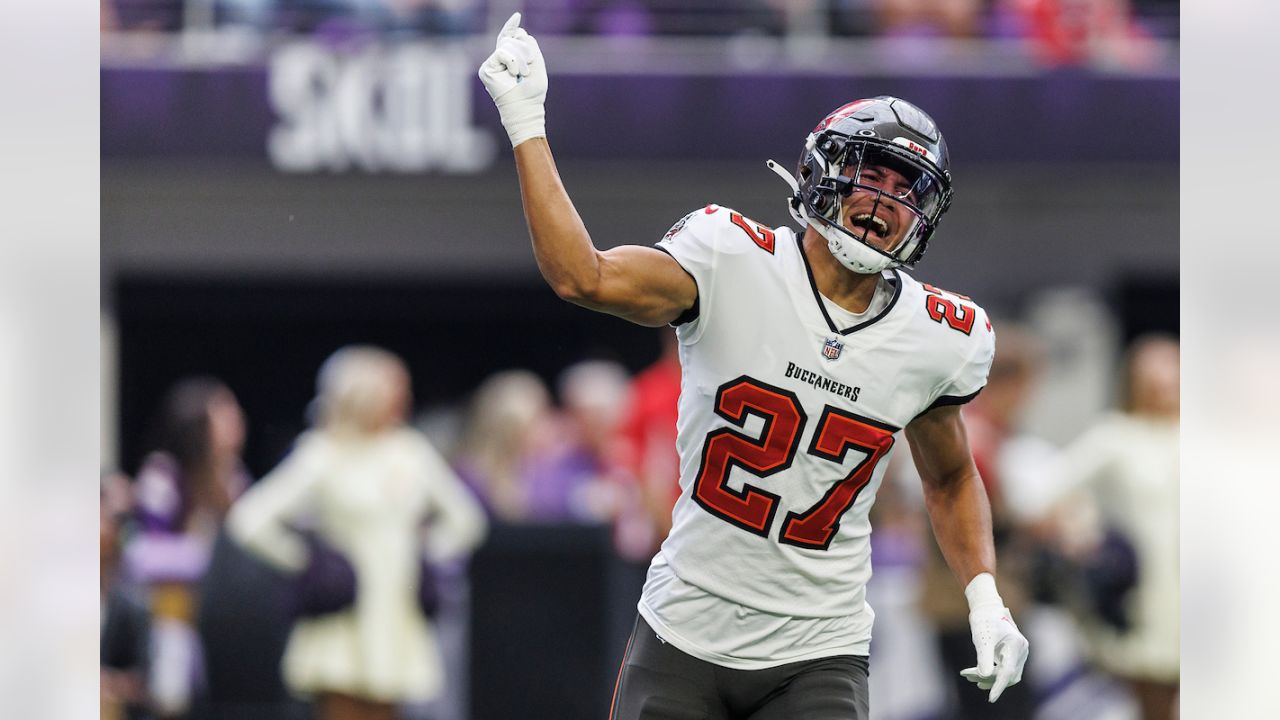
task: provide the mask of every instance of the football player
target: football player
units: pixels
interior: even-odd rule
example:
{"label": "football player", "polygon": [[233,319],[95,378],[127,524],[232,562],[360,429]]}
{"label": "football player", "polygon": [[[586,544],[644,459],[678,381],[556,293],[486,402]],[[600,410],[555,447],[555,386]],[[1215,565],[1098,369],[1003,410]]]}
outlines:
{"label": "football player", "polygon": [[648,326],[675,325],[683,374],[677,440],[682,475],[672,530],[651,563],[616,688],[610,718],[867,719],[867,667],[873,612],[864,599],[871,571],[868,515],[889,458],[903,432],[920,473],[934,534],[968,601],[977,663],[961,673],[996,699],[1021,678],[1029,647],[997,591],[988,499],[970,453],[959,408],[983,387],[994,350],[994,334],[985,313],[972,299],[918,282],[901,270],[920,260],[952,196],[947,147],[931,117],[906,101],[884,96],[849,103],[824,118],[807,138],[795,177],[769,162],[791,187],[790,212],[805,230],[766,227],[725,206],[709,205],[685,215],[653,246],[597,250],[558,176],[543,125],[548,76],[538,42],[519,26],[518,12],[506,23],[480,73],[513,146],[537,266],[556,293],[565,300]]}

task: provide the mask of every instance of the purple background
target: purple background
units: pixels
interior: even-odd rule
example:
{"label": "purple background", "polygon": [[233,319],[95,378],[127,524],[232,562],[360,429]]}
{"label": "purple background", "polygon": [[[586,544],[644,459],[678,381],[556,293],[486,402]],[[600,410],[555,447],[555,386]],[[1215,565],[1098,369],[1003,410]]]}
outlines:
{"label": "purple background", "polygon": [[[953,155],[971,161],[1178,161],[1179,80],[1108,77],[1073,71],[1024,78],[860,77],[837,82],[830,76],[735,75],[722,77],[558,75],[548,103],[548,131],[559,156],[592,158],[791,159],[798,134],[806,132],[820,119],[813,108],[833,109],[855,97],[894,93],[925,107],[945,130]],[[266,97],[266,69],[255,67],[211,70],[102,69],[101,144],[103,157],[265,156],[266,136],[275,119]],[[474,84],[474,122],[501,135],[496,115],[478,80]]]}

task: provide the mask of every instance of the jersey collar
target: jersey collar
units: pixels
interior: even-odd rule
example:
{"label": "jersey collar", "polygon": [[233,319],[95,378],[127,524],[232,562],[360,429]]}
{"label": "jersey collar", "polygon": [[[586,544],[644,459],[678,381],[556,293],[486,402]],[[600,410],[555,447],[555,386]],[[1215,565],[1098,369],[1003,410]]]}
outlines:
{"label": "jersey collar", "polygon": [[874,324],[889,314],[900,298],[904,284],[898,270],[894,268],[886,271],[892,273],[892,277],[888,278],[893,287],[893,295],[883,309],[874,316],[855,325],[845,328],[838,328],[830,316],[818,290],[811,266],[803,247],[802,235],[794,233],[797,246],[806,274],[813,300],[831,332],[841,335],[848,335]]}

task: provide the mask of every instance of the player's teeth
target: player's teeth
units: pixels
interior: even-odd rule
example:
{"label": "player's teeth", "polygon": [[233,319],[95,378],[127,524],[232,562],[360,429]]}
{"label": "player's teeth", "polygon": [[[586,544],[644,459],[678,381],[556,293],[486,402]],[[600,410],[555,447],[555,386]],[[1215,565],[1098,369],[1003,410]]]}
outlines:
{"label": "player's teeth", "polygon": [[869,213],[862,213],[852,217],[853,222],[861,224],[870,225],[873,230],[882,235],[888,235],[888,227],[886,222],[880,218]]}

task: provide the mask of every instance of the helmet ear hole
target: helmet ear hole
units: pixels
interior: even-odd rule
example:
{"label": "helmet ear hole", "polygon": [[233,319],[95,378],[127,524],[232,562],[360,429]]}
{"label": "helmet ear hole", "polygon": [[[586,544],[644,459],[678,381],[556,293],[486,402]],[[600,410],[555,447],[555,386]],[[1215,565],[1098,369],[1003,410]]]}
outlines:
{"label": "helmet ear hole", "polygon": [[808,195],[809,203],[815,211],[824,216],[829,216],[833,213],[834,207],[840,203],[839,197],[829,189],[825,188],[813,188]]}

